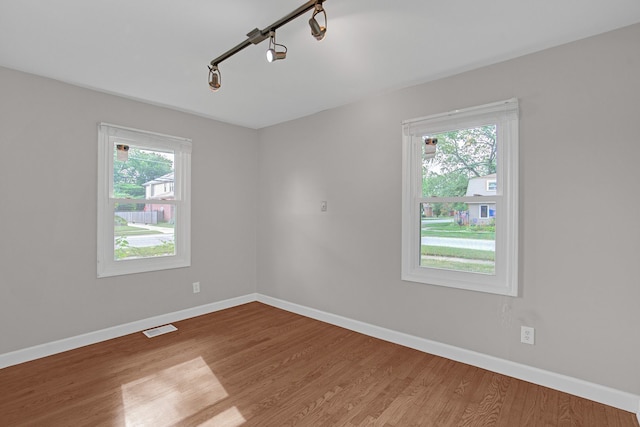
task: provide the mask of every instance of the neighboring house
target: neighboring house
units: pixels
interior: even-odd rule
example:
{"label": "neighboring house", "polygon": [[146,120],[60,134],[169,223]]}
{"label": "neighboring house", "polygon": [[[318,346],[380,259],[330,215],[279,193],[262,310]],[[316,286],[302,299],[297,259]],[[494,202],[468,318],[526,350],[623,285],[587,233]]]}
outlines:
{"label": "neighboring house", "polygon": [[[143,184],[145,188],[145,199],[164,200],[170,200],[174,199],[174,172],[172,172],[150,181]],[[146,204],[144,210],[146,212],[157,212],[157,222],[171,222],[174,217],[174,205],[158,203]]]}
{"label": "neighboring house", "polygon": [[[495,196],[497,188],[496,173],[488,175],[469,179],[466,196]],[[489,202],[485,203],[479,202],[468,202],[469,214],[469,224],[485,224],[490,222],[495,219],[496,211],[496,206],[495,202]]]}

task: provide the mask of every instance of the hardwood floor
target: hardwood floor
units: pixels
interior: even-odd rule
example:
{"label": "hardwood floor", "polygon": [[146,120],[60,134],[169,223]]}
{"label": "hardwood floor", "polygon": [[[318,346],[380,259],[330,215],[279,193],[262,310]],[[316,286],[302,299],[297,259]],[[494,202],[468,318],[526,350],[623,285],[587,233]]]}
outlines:
{"label": "hardwood floor", "polygon": [[149,339],[138,333],[0,370],[0,426],[304,426],[595,426],[639,427],[635,415],[584,399],[386,342],[261,304],[257,302],[175,323],[179,331]]}

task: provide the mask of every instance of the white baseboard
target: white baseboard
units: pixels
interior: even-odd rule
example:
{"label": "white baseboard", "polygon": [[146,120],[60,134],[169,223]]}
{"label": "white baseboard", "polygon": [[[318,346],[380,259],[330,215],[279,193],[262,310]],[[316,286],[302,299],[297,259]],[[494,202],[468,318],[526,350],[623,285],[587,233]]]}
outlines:
{"label": "white baseboard", "polygon": [[529,382],[588,399],[633,413],[637,413],[640,421],[640,396],[618,390],[608,387],[544,370],[488,355],[402,333],[333,314],[259,294],[257,294],[258,301],[269,305],[374,337],[421,351],[450,359]]}
{"label": "white baseboard", "polygon": [[0,369],[6,367],[55,354],[155,327],[256,301],[278,308],[404,346],[471,365],[588,399],[637,414],[640,423],[640,396],[559,374],[488,355],[406,334],[326,312],[256,293],[187,309],[121,325],[73,337],[0,355]]}
{"label": "white baseboard", "polygon": [[68,338],[7,353],[0,355],[0,369],[55,354],[89,345],[174,322],[218,311],[251,302],[256,301],[256,293],[187,309],[108,328]]}

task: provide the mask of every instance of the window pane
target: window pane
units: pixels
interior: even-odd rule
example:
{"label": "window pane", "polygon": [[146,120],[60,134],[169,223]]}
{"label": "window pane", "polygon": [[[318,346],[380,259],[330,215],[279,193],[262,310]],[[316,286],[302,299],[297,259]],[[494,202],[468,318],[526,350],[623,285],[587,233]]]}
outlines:
{"label": "window pane", "polygon": [[175,205],[158,203],[152,204],[138,203],[134,204],[116,204],[114,215],[114,260],[119,261],[121,260],[175,255],[175,236],[174,231]]}
{"label": "window pane", "polygon": [[[461,203],[421,203],[421,247],[420,266],[433,268],[489,274],[495,274],[495,204]],[[481,217],[481,205],[486,208],[487,217]]]}
{"label": "window pane", "polygon": [[496,125],[487,125],[478,127],[451,131],[433,135],[426,135],[422,137],[422,196],[427,197],[452,197],[496,194]]}
{"label": "window pane", "polygon": [[157,151],[115,143],[113,148],[114,154],[114,167],[113,186],[115,198],[148,199],[174,199],[174,152]]}

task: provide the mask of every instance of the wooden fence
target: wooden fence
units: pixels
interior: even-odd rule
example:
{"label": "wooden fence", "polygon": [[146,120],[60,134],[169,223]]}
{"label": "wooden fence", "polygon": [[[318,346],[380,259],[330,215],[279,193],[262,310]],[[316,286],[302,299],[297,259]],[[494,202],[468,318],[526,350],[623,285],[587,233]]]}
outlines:
{"label": "wooden fence", "polygon": [[124,219],[129,223],[153,224],[157,224],[158,220],[162,220],[162,212],[154,211],[118,211],[114,213],[120,217]]}

